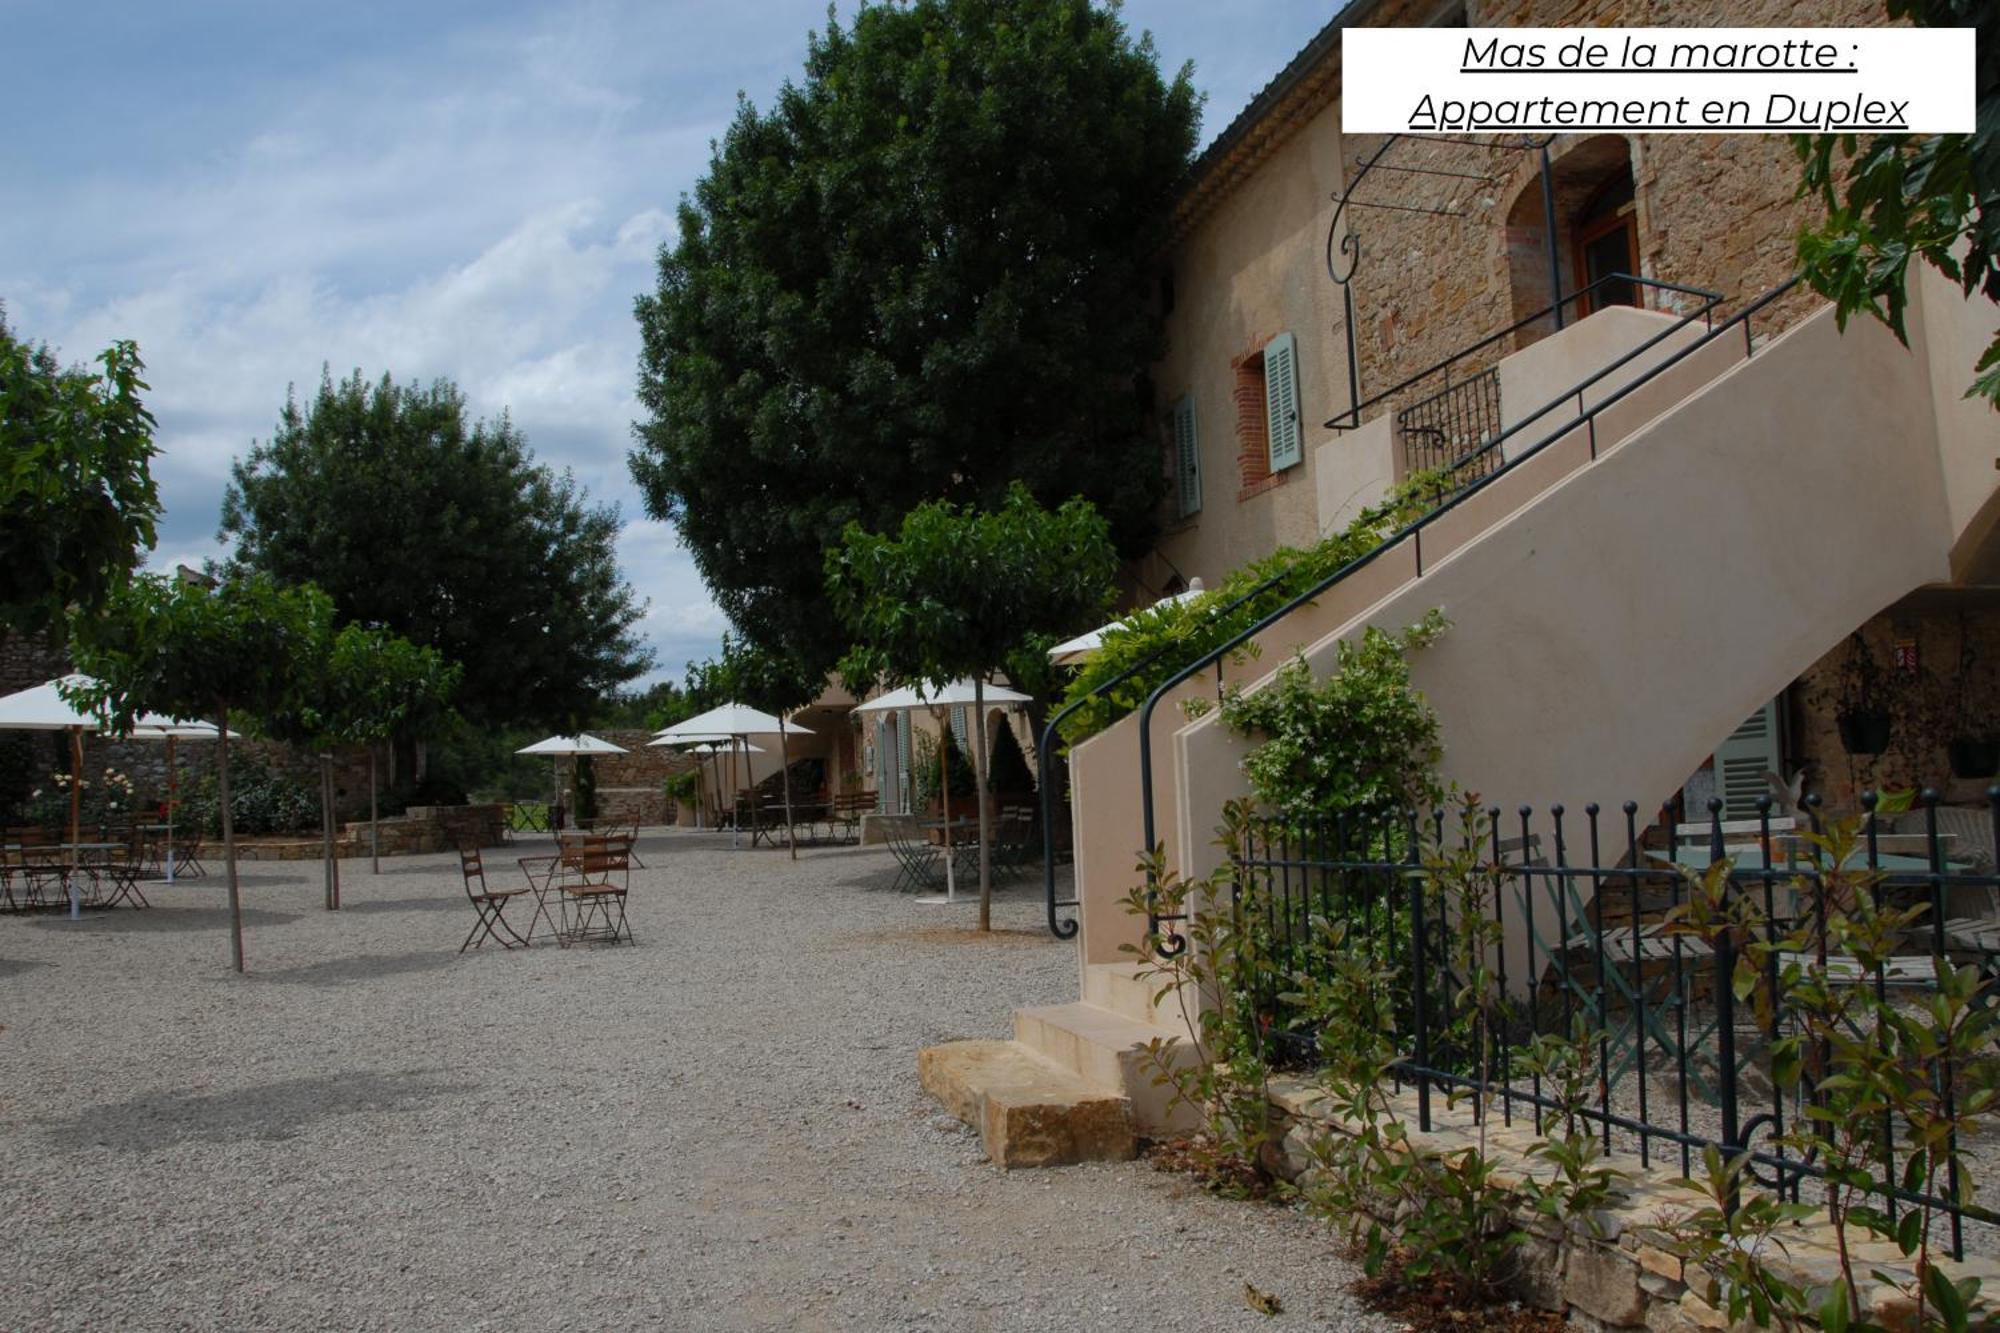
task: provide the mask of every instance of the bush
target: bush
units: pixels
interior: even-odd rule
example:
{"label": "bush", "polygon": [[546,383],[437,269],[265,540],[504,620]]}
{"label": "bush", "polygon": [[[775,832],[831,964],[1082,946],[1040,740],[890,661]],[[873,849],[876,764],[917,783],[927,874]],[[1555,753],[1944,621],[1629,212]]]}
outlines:
{"label": "bush", "polygon": [[[233,748],[231,756],[231,801],[235,833],[243,835],[320,831],[320,806],[316,783],[294,777],[253,752]],[[221,809],[217,777],[212,770],[203,775],[192,794],[183,798],[184,819],[211,836],[221,836]]]}
{"label": "bush", "polygon": [[1036,782],[1011,726],[1003,724],[997,730],[989,756],[988,789],[996,794],[1028,795],[1037,791]]}
{"label": "bush", "polygon": [[[1345,530],[1305,549],[1285,547],[1236,571],[1207,595],[1182,602],[1165,602],[1138,612],[1104,634],[1101,648],[1074,676],[1061,703],[1082,705],[1060,726],[1063,740],[1072,746],[1106,729],[1140,706],[1160,684],[1368,552],[1434,507],[1445,491],[1444,473],[1414,473],[1380,505],[1363,513]],[[1097,698],[1090,695],[1157,651],[1161,657]],[[1244,604],[1223,615],[1220,609],[1247,596]]]}
{"label": "bush", "polygon": [[941,748],[945,754],[950,776],[950,792],[954,805],[972,802],[976,788],[973,766],[950,729],[946,727],[941,742],[922,732],[917,732],[911,770],[913,801],[919,809],[941,798],[939,769]]}

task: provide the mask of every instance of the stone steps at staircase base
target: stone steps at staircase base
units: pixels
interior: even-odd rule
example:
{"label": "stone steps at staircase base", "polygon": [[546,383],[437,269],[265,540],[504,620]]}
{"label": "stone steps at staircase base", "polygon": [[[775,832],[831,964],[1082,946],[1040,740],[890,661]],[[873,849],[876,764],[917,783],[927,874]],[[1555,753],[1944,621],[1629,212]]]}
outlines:
{"label": "stone steps at staircase base", "polygon": [[1137,1153],[1128,1100],[1089,1083],[1016,1041],[957,1041],[923,1049],[918,1056],[919,1081],[954,1115],[979,1131],[988,1159],[1005,1168],[1046,1166],[1088,1161],[1131,1159]]}

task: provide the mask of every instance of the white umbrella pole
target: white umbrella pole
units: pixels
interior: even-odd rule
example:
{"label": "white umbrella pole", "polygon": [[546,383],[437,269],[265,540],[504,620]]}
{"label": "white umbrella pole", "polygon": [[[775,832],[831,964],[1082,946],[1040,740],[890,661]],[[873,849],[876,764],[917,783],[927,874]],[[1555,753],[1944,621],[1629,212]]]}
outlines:
{"label": "white umbrella pole", "polygon": [[784,716],[779,714],[779,730],[781,742],[782,785],[785,805],[787,843],[791,859],[796,861],[795,826],[793,822],[793,813],[791,791],[789,780],[789,761],[788,738]]}

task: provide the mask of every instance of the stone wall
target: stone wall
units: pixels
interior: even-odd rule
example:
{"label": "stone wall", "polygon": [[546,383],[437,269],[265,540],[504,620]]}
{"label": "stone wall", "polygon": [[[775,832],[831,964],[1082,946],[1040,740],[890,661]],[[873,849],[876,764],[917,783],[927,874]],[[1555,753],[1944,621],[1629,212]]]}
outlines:
{"label": "stone wall", "polygon": [[1906,788],[1938,790],[1948,804],[1982,803],[1995,778],[1957,778],[1951,772],[1946,748],[1957,734],[1982,734],[2000,738],[2000,604],[1984,594],[1921,593],[1859,625],[1858,635],[1880,676],[1879,702],[1892,718],[1889,748],[1879,756],[1846,754],[1835,719],[1842,703],[1842,676],[1855,648],[1852,640],[1841,644],[1802,675],[1788,697],[1791,761],[1805,769],[1807,790],[1818,792],[1833,810],[1853,811],[1861,791]]}
{"label": "stone wall", "polygon": [[[1700,1197],[1677,1184],[1674,1172],[1619,1155],[1605,1163],[1625,1173],[1619,1201],[1566,1230],[1550,1218],[1528,1213],[1516,1219],[1527,1235],[1517,1293],[1531,1306],[1563,1314],[1570,1326],[1587,1330],[1647,1330],[1651,1333],[1683,1333],[1730,1328],[1715,1277],[1672,1254],[1663,1226],[1695,1210]],[[1535,1141],[1531,1122],[1520,1112],[1510,1127],[1491,1117],[1483,1130],[1472,1121],[1470,1105],[1450,1106],[1435,1097],[1431,1132],[1419,1131],[1414,1091],[1396,1095],[1392,1104],[1416,1149],[1444,1154],[1480,1148],[1495,1165],[1495,1183],[1510,1187],[1531,1176],[1547,1179],[1553,1168],[1526,1152]],[[1286,1129],[1278,1164],[1285,1178],[1307,1184],[1315,1167],[1309,1144],[1318,1135],[1345,1130],[1326,1110],[1322,1092],[1302,1080],[1274,1080],[1270,1097]],[[1776,1275],[1809,1289],[1827,1284],[1839,1271],[1834,1228],[1818,1210],[1780,1233],[1784,1244],[1764,1250],[1764,1262]],[[1907,1281],[1910,1267],[1893,1245],[1867,1239],[1852,1228],[1864,1305],[1874,1320],[1890,1327],[1905,1327],[1914,1306],[1894,1288],[1865,1276],[1879,1270]],[[1978,1276],[1989,1294],[2000,1288],[2000,1261],[1974,1257],[1962,1262],[1938,1261],[1951,1277]]]}
{"label": "stone wall", "polygon": [[[383,818],[379,824],[379,846],[382,856],[440,853],[455,850],[463,844],[492,849],[507,844],[502,807],[496,804],[464,806],[412,807],[402,815]],[[310,861],[323,856],[323,844],[319,838],[278,838],[238,839],[238,860]],[[370,824],[365,820],[343,824],[335,841],[335,855],[342,859],[365,858],[371,854]],[[211,839],[210,850],[219,854],[219,842]]]}

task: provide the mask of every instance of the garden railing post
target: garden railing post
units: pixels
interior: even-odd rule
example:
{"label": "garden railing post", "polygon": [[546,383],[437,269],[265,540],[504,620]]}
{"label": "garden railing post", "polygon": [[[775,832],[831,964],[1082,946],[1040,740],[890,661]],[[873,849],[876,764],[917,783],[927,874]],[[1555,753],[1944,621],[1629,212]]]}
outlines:
{"label": "garden railing post", "polygon": [[1423,881],[1419,847],[1421,841],[1417,822],[1413,818],[1408,826],[1406,855],[1408,866],[1406,873],[1410,905],[1410,975],[1412,982],[1415,1072],[1420,1130],[1426,1132],[1431,1129],[1430,1060],[1427,993],[1428,973],[1425,951],[1425,931]]}
{"label": "garden railing post", "polygon": [[[1715,962],[1713,989],[1717,1010],[1718,1066],[1718,1090],[1722,1152],[1730,1160],[1742,1152],[1736,1072],[1734,981],[1736,944],[1732,928],[1725,923],[1717,934],[1713,954]],[[1711,825],[1710,848],[1710,867],[1725,861],[1720,798],[1710,797],[1708,804]],[[1733,1189],[1727,1204],[1733,1213],[1740,1200]],[[1722,892],[1726,902],[1730,884],[1725,880]]]}

